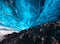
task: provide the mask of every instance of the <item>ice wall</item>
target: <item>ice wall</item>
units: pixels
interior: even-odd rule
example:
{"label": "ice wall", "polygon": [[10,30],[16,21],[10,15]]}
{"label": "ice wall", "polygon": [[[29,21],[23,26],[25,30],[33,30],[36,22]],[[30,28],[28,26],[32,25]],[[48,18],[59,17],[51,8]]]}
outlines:
{"label": "ice wall", "polygon": [[48,22],[53,22],[59,19],[60,19],[60,0],[0,0],[0,26],[5,26],[11,28],[12,28],[19,31],[25,29],[29,28],[29,27],[38,25]]}

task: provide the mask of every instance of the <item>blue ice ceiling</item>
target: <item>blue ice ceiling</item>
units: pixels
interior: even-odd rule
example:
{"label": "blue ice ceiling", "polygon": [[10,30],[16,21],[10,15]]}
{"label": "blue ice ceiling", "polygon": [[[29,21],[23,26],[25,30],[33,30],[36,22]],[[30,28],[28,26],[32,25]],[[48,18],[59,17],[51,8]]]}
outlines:
{"label": "blue ice ceiling", "polygon": [[15,29],[16,30],[20,31],[20,30],[29,28],[29,27],[38,25],[48,22],[53,22],[60,19],[60,0],[0,0],[0,26],[4,26]]}

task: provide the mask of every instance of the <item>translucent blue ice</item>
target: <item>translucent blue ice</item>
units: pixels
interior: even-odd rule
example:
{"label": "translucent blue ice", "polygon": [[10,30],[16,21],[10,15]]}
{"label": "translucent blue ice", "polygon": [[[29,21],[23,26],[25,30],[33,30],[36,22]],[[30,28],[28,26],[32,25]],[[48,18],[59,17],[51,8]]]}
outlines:
{"label": "translucent blue ice", "polygon": [[53,22],[59,19],[60,19],[59,15],[60,17],[60,0],[0,0],[0,26],[5,26],[11,28],[12,28],[19,31],[25,29],[29,28],[29,27],[38,25],[48,22]]}

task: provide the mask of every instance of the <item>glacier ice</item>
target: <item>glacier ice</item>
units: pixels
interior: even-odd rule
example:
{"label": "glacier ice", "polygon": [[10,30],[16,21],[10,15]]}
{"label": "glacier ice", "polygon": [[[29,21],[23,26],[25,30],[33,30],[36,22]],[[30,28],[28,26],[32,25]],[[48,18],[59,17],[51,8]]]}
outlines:
{"label": "glacier ice", "polygon": [[18,30],[18,31],[29,28],[30,27],[42,24],[48,22],[53,22],[59,19],[60,19],[60,0],[0,0],[0,26],[5,26],[11,28],[15,29],[13,30]]}

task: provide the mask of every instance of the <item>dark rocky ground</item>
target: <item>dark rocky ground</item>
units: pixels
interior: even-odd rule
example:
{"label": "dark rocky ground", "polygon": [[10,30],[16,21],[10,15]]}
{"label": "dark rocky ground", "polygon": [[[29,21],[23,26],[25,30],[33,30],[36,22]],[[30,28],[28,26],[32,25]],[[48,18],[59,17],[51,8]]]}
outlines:
{"label": "dark rocky ground", "polygon": [[3,37],[5,37],[1,42],[0,40],[0,44],[60,44],[60,21],[56,21],[58,22],[47,23],[42,25],[35,26],[37,27],[32,27],[27,30],[28,29],[23,30],[18,33],[14,32],[12,34],[8,34]]}

